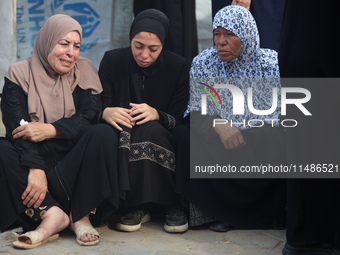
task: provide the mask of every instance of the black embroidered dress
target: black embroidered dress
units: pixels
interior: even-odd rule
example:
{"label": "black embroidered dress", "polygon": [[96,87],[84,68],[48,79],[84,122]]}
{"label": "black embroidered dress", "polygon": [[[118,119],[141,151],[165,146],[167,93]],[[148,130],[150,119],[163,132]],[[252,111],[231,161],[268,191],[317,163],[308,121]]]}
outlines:
{"label": "black embroidered dress", "polygon": [[131,207],[150,202],[165,205],[171,205],[176,203],[177,199],[175,192],[175,158],[173,144],[172,130],[180,123],[188,101],[189,93],[189,65],[187,60],[177,54],[164,50],[153,64],[147,68],[140,68],[133,58],[130,47],[127,48],[112,50],[105,53],[100,65],[99,74],[103,88],[102,96],[103,110],[107,107],[119,107],[130,108],[129,103],[146,103],[157,110],[160,117],[159,121],[151,121],[140,126],[136,126],[131,129],[125,128],[117,135],[120,137],[118,166],[120,178],[120,186],[121,196],[125,201],[125,206]]}

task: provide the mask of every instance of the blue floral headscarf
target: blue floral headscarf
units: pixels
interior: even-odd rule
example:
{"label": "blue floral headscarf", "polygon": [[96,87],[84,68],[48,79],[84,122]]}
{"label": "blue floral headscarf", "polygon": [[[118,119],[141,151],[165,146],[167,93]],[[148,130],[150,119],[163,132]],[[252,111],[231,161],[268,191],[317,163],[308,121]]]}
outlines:
{"label": "blue floral headscarf", "polygon": [[[215,46],[200,53],[193,62],[192,73],[195,77],[217,77],[240,78],[279,78],[279,71],[277,54],[274,50],[266,49],[260,49],[260,42],[259,35],[256,23],[252,15],[246,8],[235,5],[230,5],[223,8],[216,13],[213,23],[213,31],[218,27],[224,28],[232,32],[241,39],[241,43],[242,47],[240,55],[235,59],[229,62],[224,62],[220,60]],[[204,62],[203,66],[199,65]]]}
{"label": "blue floral headscarf", "polygon": [[[223,8],[216,13],[213,23],[213,32],[217,27],[221,27],[230,31],[240,38],[241,42],[241,52],[239,56],[231,61],[227,62],[221,61],[217,52],[216,46],[210,48],[203,51],[197,56],[193,60],[190,72],[190,105],[186,113],[190,111],[200,111],[201,107],[202,83],[205,83],[213,87],[217,84],[234,82],[242,91],[244,96],[247,95],[249,85],[237,78],[255,78],[253,84],[253,108],[262,110],[271,108],[272,96],[272,87],[277,87],[280,94],[280,84],[274,81],[280,77],[278,63],[277,51],[269,49],[261,49],[259,35],[256,23],[252,15],[246,8],[235,5],[230,5]],[[278,95],[278,105],[276,111],[269,115],[258,116],[249,111],[246,101],[244,107],[245,111],[245,115],[232,115],[233,104],[232,106],[233,98],[230,92],[226,89],[216,89],[220,96],[223,104],[222,105],[211,103],[208,96],[207,115],[216,115],[228,120],[233,119],[238,122],[247,121],[251,119],[261,119],[270,124],[266,119],[277,119],[280,112],[280,95]],[[239,129],[249,128],[249,126],[240,125]],[[273,78],[273,82],[267,78]],[[261,82],[265,80],[270,82]]]}
{"label": "blue floral headscarf", "polygon": [[[218,11],[214,18],[213,25],[213,32],[217,27],[221,27],[232,32],[241,39],[242,47],[240,55],[234,61],[238,69],[242,66],[246,66],[249,67],[245,70],[238,70],[238,72],[240,76],[249,78],[252,77],[261,77],[260,52],[260,46],[259,35],[256,23],[253,17],[249,11],[243,7],[235,5],[231,6],[231,5]],[[240,71],[246,71],[245,73],[239,73]]]}

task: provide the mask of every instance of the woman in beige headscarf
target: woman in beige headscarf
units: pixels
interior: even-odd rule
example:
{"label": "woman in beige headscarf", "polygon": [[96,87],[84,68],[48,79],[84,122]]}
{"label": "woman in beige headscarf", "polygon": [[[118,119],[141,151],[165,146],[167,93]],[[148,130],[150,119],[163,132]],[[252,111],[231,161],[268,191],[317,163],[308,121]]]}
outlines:
{"label": "woman in beige headscarf", "polygon": [[21,225],[25,231],[35,229],[20,236],[13,246],[21,248],[35,248],[43,243],[58,238],[58,232],[69,226],[77,235],[77,242],[82,245],[93,245],[99,243],[99,234],[90,223],[100,215],[90,216],[90,212],[104,204],[108,213],[116,209],[118,205],[116,158],[116,149],[110,145],[116,142],[109,126],[102,124],[96,125],[101,105],[99,94],[102,90],[96,69],[90,61],[79,56],[82,34],[82,29],[77,21],[66,15],[54,15],[48,19],[37,35],[33,52],[30,58],[11,65],[5,79],[1,104],[3,119],[6,129],[6,138],[0,139],[0,198],[0,230],[5,231],[15,225]]}

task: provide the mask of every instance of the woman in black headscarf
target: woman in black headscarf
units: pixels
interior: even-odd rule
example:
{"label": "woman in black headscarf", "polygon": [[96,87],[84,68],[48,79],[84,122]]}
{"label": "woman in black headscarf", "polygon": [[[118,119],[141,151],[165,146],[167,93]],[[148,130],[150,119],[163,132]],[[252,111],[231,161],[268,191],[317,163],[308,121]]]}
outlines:
{"label": "woman in black headscarf", "polygon": [[119,165],[121,197],[124,205],[123,216],[118,220],[117,229],[125,231],[135,231],[139,229],[142,223],[147,221],[151,218],[147,212],[149,204],[158,204],[166,206],[168,210],[164,229],[169,232],[183,232],[187,230],[187,221],[185,213],[178,204],[178,197],[175,191],[175,158],[172,140],[172,130],[181,122],[189,97],[189,65],[187,60],[179,55],[165,50],[163,46],[169,23],[167,16],[163,13],[154,9],[148,9],[138,14],[133,21],[130,31],[131,47],[112,50],[105,53],[100,65],[99,74],[103,87],[103,107],[102,120],[110,124],[115,128],[120,139],[119,146]]}

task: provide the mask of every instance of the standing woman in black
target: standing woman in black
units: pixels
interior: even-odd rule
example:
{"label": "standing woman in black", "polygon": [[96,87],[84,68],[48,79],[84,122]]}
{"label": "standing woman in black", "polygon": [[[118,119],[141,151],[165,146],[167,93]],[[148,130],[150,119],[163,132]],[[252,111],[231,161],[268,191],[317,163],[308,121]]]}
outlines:
{"label": "standing woman in black", "polygon": [[168,211],[164,227],[167,232],[183,232],[187,230],[187,221],[185,213],[178,205],[178,196],[175,192],[175,158],[172,137],[172,131],[181,121],[188,102],[189,92],[189,63],[184,57],[165,50],[163,46],[169,23],[167,16],[163,13],[154,9],[148,9],[138,14],[133,21],[130,31],[131,47],[112,50],[105,53],[100,65],[99,74],[103,88],[102,98],[103,102],[103,109],[102,120],[114,126],[120,139],[119,144],[119,160],[118,165],[120,177],[120,187],[124,208],[123,216],[118,220],[117,229],[125,231],[135,231],[139,229],[142,223],[151,219],[148,213],[148,204],[158,204],[167,207]]}
{"label": "standing woman in black", "polygon": [[[286,136],[288,159],[288,163],[307,165],[312,163],[317,164],[329,164],[340,165],[340,146],[339,125],[340,105],[339,101],[340,89],[339,78],[332,84],[327,85],[322,81],[340,77],[340,69],[339,65],[340,51],[336,48],[340,43],[339,37],[335,35],[336,29],[340,23],[339,11],[340,7],[340,1],[323,1],[323,2],[286,0],[286,4],[279,53],[279,64],[282,78],[323,78],[304,87],[311,92],[311,99],[306,106],[313,116],[304,117],[299,110],[287,109],[287,118],[297,119],[298,125],[294,128],[286,129]],[[288,183],[287,206],[287,243],[283,250],[283,254],[340,254],[340,179],[289,179]],[[285,84],[285,79],[282,86],[290,86],[291,84]]]}

